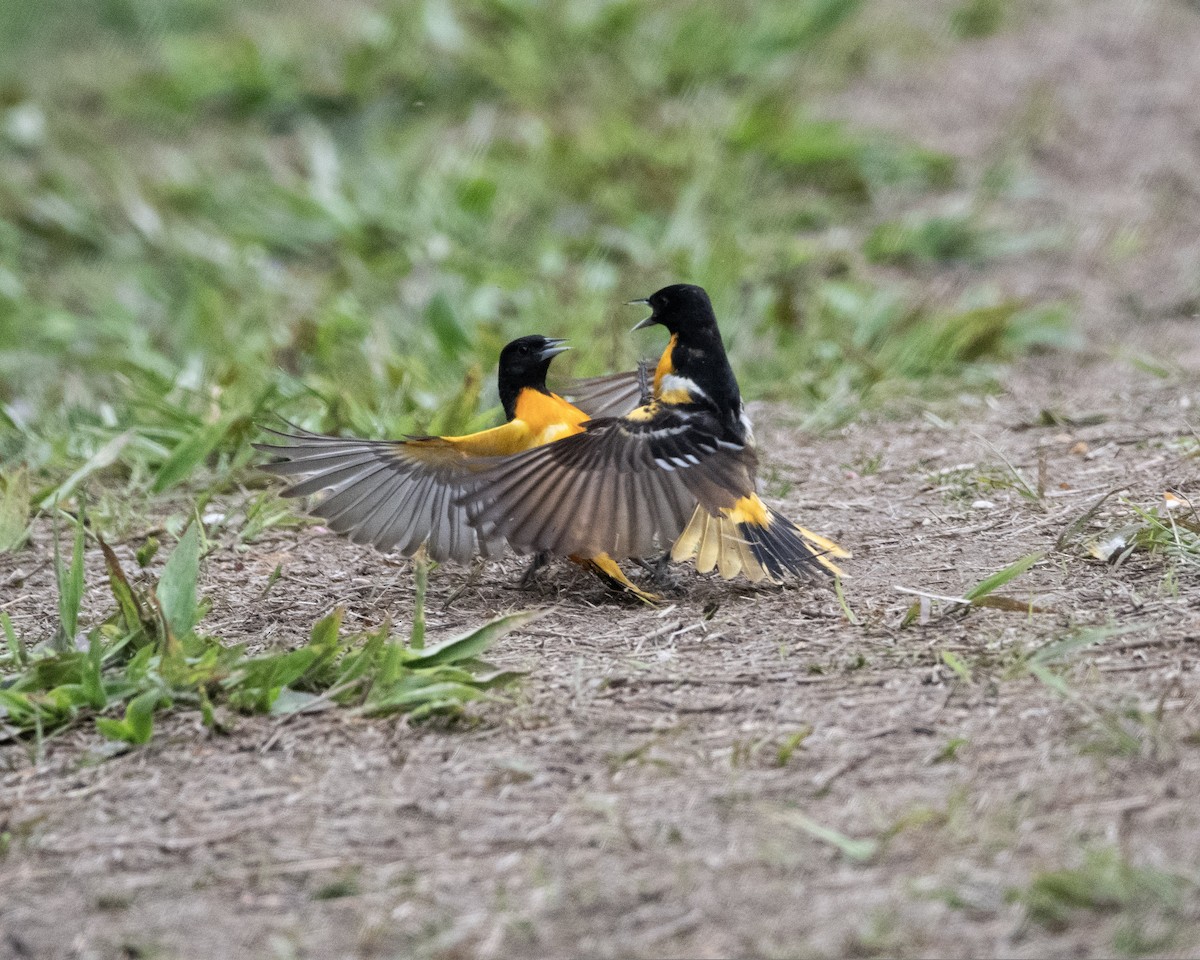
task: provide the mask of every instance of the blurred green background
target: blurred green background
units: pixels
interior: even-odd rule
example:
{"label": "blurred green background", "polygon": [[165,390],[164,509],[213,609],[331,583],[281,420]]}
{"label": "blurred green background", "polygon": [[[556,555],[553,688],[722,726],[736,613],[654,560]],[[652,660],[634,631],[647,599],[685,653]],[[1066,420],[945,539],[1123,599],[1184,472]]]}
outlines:
{"label": "blurred green background", "polygon": [[[710,289],[747,396],[784,400],[810,429],[839,424],[865,410],[910,409],[915,400],[988,382],[993,363],[1069,336],[1058,306],[1009,302],[983,289],[963,303],[933,304],[920,287],[921,264],[982,261],[1012,245],[968,212],[889,222],[883,211],[962,187],[953,158],[823,117],[817,106],[878,56],[919,56],[928,45],[916,26],[891,20],[863,0],[643,2],[636,0],[435,0],[376,4],[210,0],[0,0],[0,455],[9,489],[19,469],[35,504],[89,485],[130,511],[174,490],[205,496],[235,490],[251,473],[253,424],[274,410],[316,429],[376,435],[466,430],[496,420],[493,368],[501,344],[529,332],[572,337],[577,349],[555,367],[562,375],[603,373],[661,349],[660,337],[627,332],[640,315],[622,303],[673,281],[697,282]],[[947,5],[944,34],[970,38],[998,27],[1003,4],[971,0]]]}

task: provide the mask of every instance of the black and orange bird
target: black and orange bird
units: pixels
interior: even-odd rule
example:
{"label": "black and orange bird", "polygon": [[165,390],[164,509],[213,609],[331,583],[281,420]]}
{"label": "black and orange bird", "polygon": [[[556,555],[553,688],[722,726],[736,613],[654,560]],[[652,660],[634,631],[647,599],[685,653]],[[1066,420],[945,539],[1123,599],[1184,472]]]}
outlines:
{"label": "black and orange bird", "polygon": [[[590,416],[547,388],[546,379],[551,359],[568,349],[563,340],[534,335],[522,337],[504,346],[499,358],[498,391],[507,421],[498,427],[462,436],[416,436],[398,440],[359,440],[318,434],[296,429],[291,433],[268,429],[280,442],[255,444],[255,448],[276,457],[262,469],[297,481],[281,493],[285,498],[321,494],[310,512],[323,518],[329,527],[355,541],[412,557],[423,546],[430,560],[467,562],[476,557],[496,557],[507,551],[503,535],[479,533],[469,520],[466,508],[459,502],[473,475],[502,458],[579,433]],[[633,585],[613,560],[599,552],[569,555],[574,562],[600,577],[611,587],[627,590],[648,601],[656,598]],[[547,558],[540,554],[535,566]]]}
{"label": "black and orange bird", "polygon": [[[481,537],[502,539],[520,552],[620,558],[645,558],[669,548],[673,561],[695,560],[701,573],[715,569],[728,580],[742,573],[753,581],[819,572],[841,573],[834,561],[849,554],[831,541],[794,524],[763,503],[756,491],[757,458],[753,434],[707,293],[697,285],[677,284],[661,289],[643,301],[653,312],[633,329],[663,325],[671,337],[655,369],[650,399],[621,416],[595,417],[569,436],[500,460],[471,475],[458,502]],[[628,375],[594,381],[615,394]]]}

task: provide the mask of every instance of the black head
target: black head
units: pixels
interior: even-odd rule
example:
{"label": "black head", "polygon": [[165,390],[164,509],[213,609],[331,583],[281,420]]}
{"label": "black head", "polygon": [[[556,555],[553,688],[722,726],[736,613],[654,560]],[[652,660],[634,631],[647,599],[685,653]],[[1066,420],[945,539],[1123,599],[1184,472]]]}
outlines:
{"label": "black head", "polygon": [[716,321],[711,302],[705,290],[699,286],[688,284],[675,284],[660,289],[646,299],[630,302],[647,304],[652,308],[652,314],[635,326],[634,330],[643,329],[656,324],[663,325],[672,335],[716,327]]}
{"label": "black head", "polygon": [[552,359],[569,348],[562,339],[545,337],[540,335],[531,335],[516,339],[505,346],[499,356],[498,389],[507,417],[512,419],[517,395],[522,389],[530,388],[545,392],[547,372]]}

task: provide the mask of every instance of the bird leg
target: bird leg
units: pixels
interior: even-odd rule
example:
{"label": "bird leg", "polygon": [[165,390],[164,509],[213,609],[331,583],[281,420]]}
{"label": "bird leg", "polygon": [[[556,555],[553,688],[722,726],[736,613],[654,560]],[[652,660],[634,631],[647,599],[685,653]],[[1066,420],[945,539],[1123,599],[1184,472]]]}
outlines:
{"label": "bird leg", "polygon": [[655,584],[659,586],[670,586],[674,585],[674,579],[669,572],[671,560],[670,551],[666,551],[660,556],[652,560],[648,560],[641,558],[632,558],[633,562],[649,573]]}
{"label": "bird leg", "polygon": [[617,563],[604,553],[593,557],[570,556],[570,560],[582,569],[589,571],[600,579],[608,588],[617,592],[629,594],[646,603],[653,604],[662,599],[658,595],[642,590],[629,580]]}
{"label": "bird leg", "polygon": [[551,561],[551,554],[546,551],[542,551],[535,554],[533,558],[521,577],[518,585],[523,589],[528,589],[532,587],[536,581],[538,572]]}

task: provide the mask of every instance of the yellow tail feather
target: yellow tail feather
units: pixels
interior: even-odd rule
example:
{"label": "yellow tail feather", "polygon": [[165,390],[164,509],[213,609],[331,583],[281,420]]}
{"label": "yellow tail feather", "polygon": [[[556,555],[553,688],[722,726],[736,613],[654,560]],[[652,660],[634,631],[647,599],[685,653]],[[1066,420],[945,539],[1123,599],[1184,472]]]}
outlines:
{"label": "yellow tail feather", "polygon": [[[835,576],[845,575],[832,558],[843,559],[850,557],[850,552],[824,536],[792,523],[770,509],[755,494],[743,499],[717,518],[698,506],[686,528],[673,545],[671,557],[674,562],[686,562],[695,558],[697,572],[708,573],[715,569],[727,580],[743,574],[753,582],[769,579],[777,582],[779,570],[774,573],[758,558],[764,548],[762,535],[771,530],[767,537],[777,544],[791,542],[792,548],[784,547],[785,553],[798,554],[808,562],[815,562]],[[768,549],[768,562],[776,562]]]}
{"label": "yellow tail feather", "polygon": [[740,534],[737,522],[725,516],[715,518],[702,507],[697,507],[689,523],[672,548],[671,557],[673,562],[686,562],[696,557],[697,572],[707,573],[716,568],[723,579],[730,580],[743,573],[751,582],[758,582],[768,577],[767,571],[754,557],[749,544]]}

